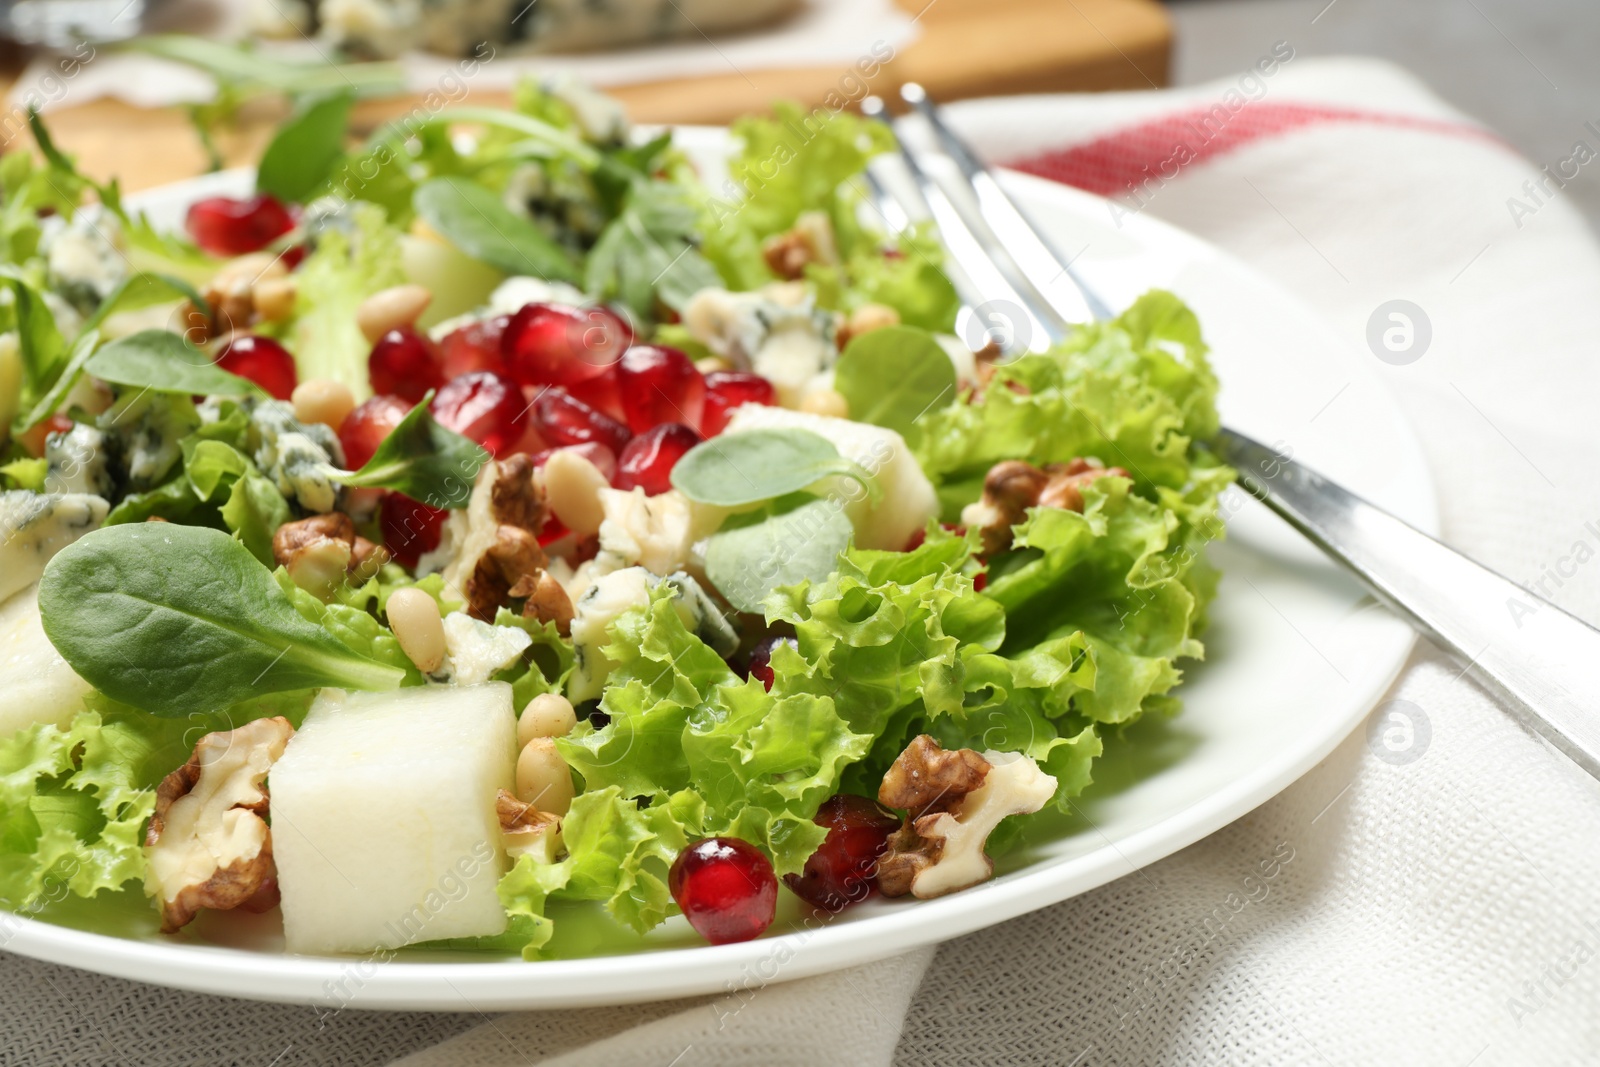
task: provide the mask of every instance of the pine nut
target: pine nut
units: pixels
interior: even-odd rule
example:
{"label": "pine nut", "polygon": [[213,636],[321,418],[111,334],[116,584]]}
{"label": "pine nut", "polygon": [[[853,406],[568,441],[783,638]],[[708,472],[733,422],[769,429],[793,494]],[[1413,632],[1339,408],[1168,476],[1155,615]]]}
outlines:
{"label": "pine nut", "polygon": [[437,603],[426,593],[414,587],[395,591],[386,603],[386,612],[390,626],[403,651],[419,670],[426,674],[436,672],[442,664],[446,652],[444,631]]}
{"label": "pine nut", "polygon": [[524,746],[535,738],[552,738],[564,736],[576,726],[576,716],[572,704],[564,697],[555,693],[546,693],[533,698],[520,715],[518,721],[518,743]]}
{"label": "pine nut", "polygon": [[371,295],[361,302],[356,311],[357,324],[368,341],[374,343],[387,332],[400,327],[413,325],[431,301],[431,292],[421,285],[407,284],[382,290]]}
{"label": "pine nut", "polygon": [[252,297],[256,314],[265,321],[283,321],[290,317],[294,309],[296,290],[295,282],[287,278],[269,278],[257,281],[252,290]]}
{"label": "pine nut", "polygon": [[351,390],[341,382],[328,379],[310,379],[295,386],[291,399],[296,420],[306,424],[321,423],[336,431],[355,407],[355,401]]}
{"label": "pine nut", "polygon": [[868,303],[860,307],[850,315],[848,322],[850,332],[852,337],[882,328],[899,325],[901,321],[898,311],[885,305]]}
{"label": "pine nut", "polygon": [[518,799],[540,811],[560,816],[568,812],[575,793],[569,768],[556,749],[553,739],[540,737],[530,740],[522,749],[516,765],[515,782]]}
{"label": "pine nut", "polygon": [[807,392],[801,399],[800,410],[808,413],[839,418],[847,418],[849,414],[848,403],[842,394],[832,389],[817,389]]}
{"label": "pine nut", "polygon": [[608,487],[609,483],[603,473],[583,455],[569,449],[560,449],[550,456],[543,469],[548,504],[551,510],[567,528],[580,536],[588,536],[597,533],[605,514],[599,496],[600,490]]}

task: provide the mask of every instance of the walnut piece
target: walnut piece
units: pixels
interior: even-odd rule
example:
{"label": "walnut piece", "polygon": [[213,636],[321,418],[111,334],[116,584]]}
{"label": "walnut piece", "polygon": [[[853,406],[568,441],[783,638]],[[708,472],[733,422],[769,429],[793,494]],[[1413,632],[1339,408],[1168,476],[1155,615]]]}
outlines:
{"label": "walnut piece", "polygon": [[509,591],[509,596],[514,599],[524,599],[523,616],[554,624],[561,636],[570,636],[570,629],[575,612],[571,599],[563,586],[547,571],[541,569],[536,576],[524,575]]}
{"label": "walnut piece", "polygon": [[340,512],[330,512],[283,524],[274,532],[272,545],[275,563],[285,567],[295,585],[325,599],[344,582],[358,584],[371,578],[389,557],[387,551],[365,538],[357,535],[350,517]]}
{"label": "walnut piece", "polygon": [[[878,885],[886,896],[914,895],[925,900],[979,884],[992,876],[993,866],[984,849],[988,836],[1005,816],[1038,811],[1054,795],[1057,779],[1042,772],[1033,760],[1019,753],[963,750],[948,753],[925,735],[914,740],[886,774],[879,800],[897,807],[908,807],[889,798],[918,801],[932,795],[934,808],[911,809],[904,826],[889,837],[887,849],[877,862]],[[943,779],[949,787],[936,791],[931,783]],[[977,785],[957,793],[958,789],[976,778]],[[973,773],[981,764],[982,774]]]}
{"label": "walnut piece", "polygon": [[964,508],[960,519],[967,527],[978,529],[984,552],[990,555],[1011,547],[1014,526],[1024,521],[1028,508],[1045,507],[1082,512],[1084,505],[1081,488],[1100,477],[1109,475],[1128,477],[1128,473],[1120,467],[1106,468],[1098,459],[1078,457],[1065,464],[1050,464],[1040,468],[1020,460],[1005,460],[992,467],[986,476],[981,500]]}
{"label": "walnut piece", "polygon": [[263,781],[295,731],[286,718],[276,717],[255,720],[234,730],[209,733],[199,740],[190,759],[161,782],[145,841],[147,861],[146,892],[159,902],[163,932],[174,933],[192,920],[201,908],[264,911],[278,904],[278,889],[267,820],[268,796]]}
{"label": "walnut piece", "polygon": [[499,789],[496,798],[496,812],[502,832],[506,852],[514,860],[523,855],[533,855],[540,863],[553,863],[563,846],[560,832],[561,818],[554,814],[540,811],[505,789]]}
{"label": "walnut piece", "polygon": [[812,263],[831,265],[839,262],[839,255],[830,220],[824,212],[810,211],[799,215],[792,230],[774,235],[764,241],[762,251],[766,265],[780,278],[791,281],[803,278],[806,266]]}
{"label": "walnut piece", "polygon": [[500,461],[491,460],[478,472],[467,508],[452,512],[445,524],[439,550],[424,560],[424,569],[438,566],[437,559],[445,560],[443,576],[447,589],[458,590],[469,614],[483,621],[492,621],[499,608],[514,598],[511,590],[525,578],[536,582],[548,560],[537,540],[549,514],[542,479],[527,455],[519,454]]}

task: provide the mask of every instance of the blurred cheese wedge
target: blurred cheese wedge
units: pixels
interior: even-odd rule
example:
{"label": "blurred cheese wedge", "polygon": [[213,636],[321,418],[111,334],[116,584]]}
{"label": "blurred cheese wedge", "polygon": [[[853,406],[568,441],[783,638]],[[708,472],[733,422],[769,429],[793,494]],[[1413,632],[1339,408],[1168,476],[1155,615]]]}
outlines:
{"label": "blurred cheese wedge", "polygon": [[730,434],[757,429],[799,428],[816,433],[831,442],[841,454],[874,474],[883,496],[874,507],[854,482],[843,478],[829,478],[815,488],[825,494],[837,492],[847,501],[846,510],[855,528],[857,548],[899,550],[938,513],[938,502],[934,489],[898,432],[850,420],[748,403],[734,411],[726,431]]}
{"label": "blurred cheese wedge", "polygon": [[500,681],[465,687],[426,686],[385,693],[348,693],[323,689],[269,779],[273,852],[277,866],[287,948],[298,953],[362,952],[429,940],[499,934],[507,922],[495,889],[506,863],[495,806],[497,790],[514,788],[515,724],[510,686]]}
{"label": "blurred cheese wedge", "polygon": [[43,630],[38,604],[38,586],[34,584],[12,595],[0,605],[0,739],[39,722],[64,727],[81,709],[83,699],[93,688],[80,678],[57,652]]}

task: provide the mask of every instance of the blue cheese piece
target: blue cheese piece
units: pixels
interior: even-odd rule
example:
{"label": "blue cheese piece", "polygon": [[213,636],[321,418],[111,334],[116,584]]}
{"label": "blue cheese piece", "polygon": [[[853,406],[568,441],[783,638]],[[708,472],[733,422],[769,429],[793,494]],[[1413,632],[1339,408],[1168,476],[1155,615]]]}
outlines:
{"label": "blue cheese piece", "polygon": [[604,517],[598,532],[599,549],[595,560],[596,570],[604,572],[638,565],[654,574],[663,576],[682,569],[688,562],[694,542],[694,516],[689,500],[676,490],[649,497],[640,487],[627,491],[609,488],[600,490],[599,497]]}
{"label": "blue cheese piece", "polygon": [[598,575],[574,600],[574,615],[570,632],[576,660],[568,684],[568,698],[575,704],[599,697],[615,664],[603,651],[610,642],[609,627],[629,609],[650,604],[652,592],[659,585],[668,585],[674,593],[673,604],[685,626],[721,655],[731,655],[738,647],[738,634],[711,598],[693,577],[681,571],[662,577],[636,566]]}
{"label": "blue cheese piece", "polygon": [[118,451],[127,474],[128,490],[141,493],[161,484],[181,456],[180,440],[193,431],[198,423],[193,407],[186,398],[167,396],[146,391],[130,392],[120,398],[99,418],[98,427],[118,441]]}
{"label": "blue cheese piece", "polygon": [[102,431],[83,423],[76,423],[68,430],[50,434],[46,439],[45,456],[47,463],[45,490],[50,493],[78,493],[110,498],[114,490],[114,480],[110,469],[108,437]]}
{"label": "blue cheese piece", "polygon": [[109,504],[103,497],[76,493],[35,493],[24,490],[0,492],[0,602],[36,582],[53,556],[85,534],[98,527],[109,512]]}
{"label": "blue cheese piece", "polygon": [[90,204],[77,209],[70,220],[58,215],[49,216],[41,222],[39,254],[45,259],[48,285],[79,312],[89,314],[129,276],[125,237],[120,220],[102,205]]}
{"label": "blue cheese piece", "polygon": [[343,463],[342,449],[333,430],[321,423],[305,424],[295,419],[292,404],[277,400],[245,401],[249,412],[251,429],[249,439],[256,465],[287,498],[295,499],[307,510],[319,513],[333,511],[338,501],[339,486],[328,475],[327,466],[341,467]]}
{"label": "blue cheese piece", "polygon": [[0,602],[0,739],[40,722],[64,728],[82,707],[83,698],[91,691],[91,686],[79,677],[58,653],[43,630],[38,603],[38,591],[36,583]]}
{"label": "blue cheese piece", "polygon": [[588,296],[580,290],[567,283],[526,276],[513,276],[502,282],[490,295],[487,314],[479,317],[488,317],[501,314],[513,314],[529,303],[553,303],[574,306],[582,306],[590,302]]}
{"label": "blue cheese piece", "polygon": [[433,681],[462,686],[475,685],[489,681],[494,674],[515,665],[532,642],[530,635],[521,629],[493,625],[474,618],[462,611],[456,611],[445,616],[443,620],[446,654],[440,669],[429,676]]}
{"label": "blue cheese piece", "polygon": [[705,289],[695,295],[684,309],[683,324],[693,338],[740,368],[753,371],[772,381],[783,407],[797,407],[803,395],[836,362],[835,323],[832,313],[816,308],[813,295],[797,283],[778,283],[754,292],[735,293],[720,289]]}

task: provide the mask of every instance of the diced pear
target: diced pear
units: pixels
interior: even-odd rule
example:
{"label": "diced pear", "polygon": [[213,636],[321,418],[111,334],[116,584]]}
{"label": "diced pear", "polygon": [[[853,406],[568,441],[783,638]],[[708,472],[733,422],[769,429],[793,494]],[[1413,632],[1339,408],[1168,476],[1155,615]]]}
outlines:
{"label": "diced pear", "polygon": [[819,488],[825,493],[837,491],[846,502],[846,511],[855,527],[857,548],[899,550],[938,513],[938,500],[934,489],[901,436],[894,430],[839,418],[756,404],[745,404],[734,411],[726,431],[730,434],[756,429],[804,429],[818,434],[834,445],[840,454],[874,473],[883,496],[875,507],[855,483],[842,478],[827,479]]}
{"label": "diced pear", "polygon": [[495,804],[498,790],[514,788],[515,722],[510,684],[491,682],[469,687],[426,686],[377,694],[323,690],[269,777],[271,824],[287,947],[298,953],[362,952],[429,940],[499,934],[507,923],[495,887],[507,864]]}
{"label": "diced pear", "polygon": [[64,726],[81,710],[83,699],[93,688],[78,676],[56,650],[43,630],[38,603],[38,586],[34,584],[14,594],[0,604],[0,739],[37,723]]}

